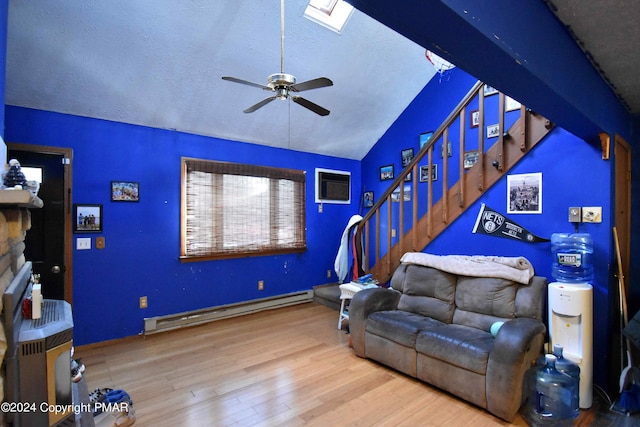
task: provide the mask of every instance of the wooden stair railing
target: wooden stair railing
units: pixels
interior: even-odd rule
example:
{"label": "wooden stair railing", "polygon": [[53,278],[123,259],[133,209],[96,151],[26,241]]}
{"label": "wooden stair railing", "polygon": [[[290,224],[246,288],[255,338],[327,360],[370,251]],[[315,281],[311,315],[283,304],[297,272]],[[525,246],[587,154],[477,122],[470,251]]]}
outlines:
{"label": "wooden stair railing", "polygon": [[[484,84],[478,81],[434,133],[431,138],[396,178],[360,222],[358,232],[363,234],[364,270],[372,275],[381,283],[387,282],[398,265],[403,254],[410,251],[421,251],[479,198],[549,133],[553,126],[548,120],[520,105],[519,116],[507,132],[502,131],[505,127],[505,94],[498,93],[498,123],[500,132],[494,144],[485,151],[485,109]],[[434,200],[434,184],[431,173],[434,169],[434,146],[442,138],[442,153],[447,152],[450,130],[459,121],[459,142],[457,162],[451,161],[448,155],[443,155],[440,167],[442,194],[438,200]],[[471,166],[465,164],[465,147],[468,111],[469,106],[477,97],[478,103],[478,124],[477,161]],[[421,200],[419,180],[420,165],[429,167],[426,185],[426,200]],[[411,202],[409,228],[405,232],[405,195]],[[450,178],[457,166],[458,181],[449,186]],[[419,201],[426,202],[426,211],[421,214]],[[394,198],[399,204],[396,217],[393,208]],[[407,185],[410,193],[404,193]],[[394,230],[397,235],[394,242]]]}

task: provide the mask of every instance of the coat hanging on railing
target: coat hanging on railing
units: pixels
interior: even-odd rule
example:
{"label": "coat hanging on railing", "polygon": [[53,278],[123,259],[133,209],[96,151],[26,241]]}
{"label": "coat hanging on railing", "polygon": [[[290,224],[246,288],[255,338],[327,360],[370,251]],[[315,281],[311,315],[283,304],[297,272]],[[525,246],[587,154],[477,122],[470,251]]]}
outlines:
{"label": "coat hanging on railing", "polygon": [[362,221],[363,217],[359,215],[353,215],[345,228],[342,235],[338,252],[334,264],[334,269],[338,277],[339,283],[343,283],[351,271],[351,276],[350,280],[355,280],[363,274],[363,257],[361,241],[356,235],[358,224]]}

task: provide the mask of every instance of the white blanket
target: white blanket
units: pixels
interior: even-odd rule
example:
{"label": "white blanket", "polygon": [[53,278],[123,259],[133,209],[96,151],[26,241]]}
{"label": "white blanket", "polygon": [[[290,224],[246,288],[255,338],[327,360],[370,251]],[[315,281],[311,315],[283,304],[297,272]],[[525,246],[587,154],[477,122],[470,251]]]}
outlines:
{"label": "white blanket", "polygon": [[528,284],[530,279],[534,276],[534,270],[532,265],[526,258],[522,257],[480,256],[454,255],[437,255],[415,252],[410,252],[403,255],[401,262],[407,264],[415,264],[434,268],[454,274],[475,277],[492,277],[508,279],[518,283]]}

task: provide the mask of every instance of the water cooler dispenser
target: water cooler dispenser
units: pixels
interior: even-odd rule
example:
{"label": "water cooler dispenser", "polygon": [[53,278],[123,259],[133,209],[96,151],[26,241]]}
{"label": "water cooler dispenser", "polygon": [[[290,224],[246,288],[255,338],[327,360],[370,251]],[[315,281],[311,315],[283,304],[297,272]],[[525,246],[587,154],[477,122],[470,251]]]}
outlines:
{"label": "water cooler dispenser", "polygon": [[579,401],[580,408],[590,408],[592,404],[593,366],[593,289],[590,283],[593,279],[593,268],[591,258],[593,251],[593,243],[590,235],[586,233],[567,234],[563,233],[554,233],[551,239],[553,256],[552,275],[557,282],[550,283],[548,287],[548,309],[549,349],[553,348],[553,344],[560,344],[564,347],[563,356],[578,364],[580,368]]}

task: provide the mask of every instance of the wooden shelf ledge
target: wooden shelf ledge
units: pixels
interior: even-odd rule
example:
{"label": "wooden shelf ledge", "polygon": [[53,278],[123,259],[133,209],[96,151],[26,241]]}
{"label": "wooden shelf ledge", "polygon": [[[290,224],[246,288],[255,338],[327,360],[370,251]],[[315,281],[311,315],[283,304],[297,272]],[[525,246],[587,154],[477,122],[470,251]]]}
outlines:
{"label": "wooden shelf ledge", "polygon": [[43,208],[43,201],[38,197],[34,195],[28,190],[0,190],[0,208],[9,207]]}

